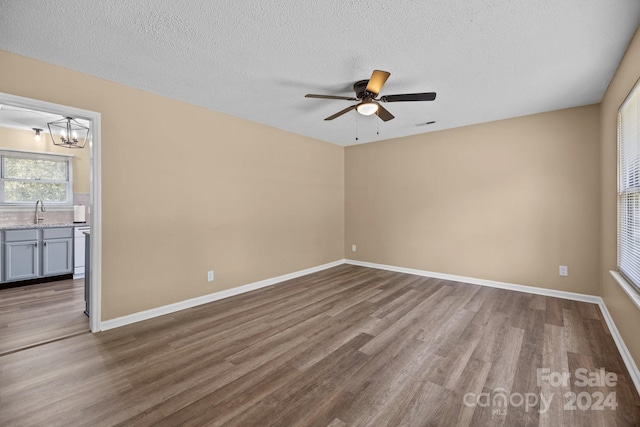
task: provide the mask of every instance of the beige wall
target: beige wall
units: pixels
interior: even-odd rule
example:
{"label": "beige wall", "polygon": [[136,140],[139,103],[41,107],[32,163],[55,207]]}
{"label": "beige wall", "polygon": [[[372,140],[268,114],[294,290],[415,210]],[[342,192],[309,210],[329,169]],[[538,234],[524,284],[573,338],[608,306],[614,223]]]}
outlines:
{"label": "beige wall", "polygon": [[640,337],[636,331],[640,324],[640,312],[609,274],[609,270],[617,270],[617,216],[616,212],[617,194],[617,110],[640,77],[640,33],[636,32],[620,65],[606,92],[601,104],[601,219],[602,240],[601,251],[602,270],[601,294],[625,342],[637,364],[640,364]]}
{"label": "beige wall", "polygon": [[14,149],[47,153],[52,153],[68,155],[73,155],[73,176],[74,180],[73,193],[89,193],[89,149],[88,145],[81,149],[70,149],[54,145],[51,141],[49,135],[42,131],[40,142],[34,140],[34,131],[28,131],[10,128],[4,128],[0,127],[0,148]]}
{"label": "beige wall", "polygon": [[[348,147],[345,154],[346,184],[346,233],[345,250],[348,258],[424,270],[596,295],[598,291],[599,231],[599,105],[594,105],[379,142]],[[558,265],[568,265],[569,277],[558,276]],[[357,252],[351,252],[351,244],[357,244]]]}
{"label": "beige wall", "polygon": [[[19,56],[0,51],[0,92],[38,99],[102,113],[103,266],[102,289],[102,318],[106,320],[322,264],[344,258],[344,153],[342,147],[285,132]],[[206,282],[206,271],[215,270],[215,282]]]}

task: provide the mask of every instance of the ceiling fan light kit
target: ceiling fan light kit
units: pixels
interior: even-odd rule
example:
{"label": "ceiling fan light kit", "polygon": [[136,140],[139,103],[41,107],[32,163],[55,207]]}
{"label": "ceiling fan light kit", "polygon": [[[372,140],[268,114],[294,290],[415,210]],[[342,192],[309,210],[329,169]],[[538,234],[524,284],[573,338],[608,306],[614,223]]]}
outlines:
{"label": "ceiling fan light kit", "polygon": [[432,92],[423,93],[403,94],[388,95],[376,98],[390,75],[390,73],[382,70],[374,70],[369,80],[362,80],[355,83],[353,87],[356,97],[350,97],[331,95],[308,94],[304,96],[310,98],[333,99],[353,101],[360,101],[360,103],[346,108],[331,116],[325,118],[325,121],[332,120],[354,109],[359,113],[363,115],[371,115],[375,114],[382,120],[386,122],[395,117],[379,103],[382,102],[434,101],[436,97],[436,93]]}
{"label": "ceiling fan light kit", "polygon": [[356,106],[356,108],[357,112],[363,115],[367,116],[375,114],[378,110],[378,104],[370,100],[366,100]]}

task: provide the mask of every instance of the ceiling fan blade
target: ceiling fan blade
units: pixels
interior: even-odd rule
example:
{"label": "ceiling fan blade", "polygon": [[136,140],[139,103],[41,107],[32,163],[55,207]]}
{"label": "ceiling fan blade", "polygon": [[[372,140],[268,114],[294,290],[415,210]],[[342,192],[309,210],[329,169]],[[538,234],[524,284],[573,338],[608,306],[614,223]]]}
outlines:
{"label": "ceiling fan blade", "polygon": [[387,121],[394,119],[394,116],[387,110],[382,106],[378,104],[378,110],[376,113],[380,119],[381,119],[386,122]]}
{"label": "ceiling fan blade", "polygon": [[389,72],[378,70],[374,70],[368,83],[365,91],[372,93],[376,95],[379,94],[382,87],[390,76]]}
{"label": "ceiling fan blade", "polygon": [[332,120],[352,110],[356,108],[355,104],[351,106],[346,108],[335,114],[324,119],[326,121]]}
{"label": "ceiling fan blade", "polygon": [[357,99],[352,97],[339,96],[329,95],[308,94],[307,95],[306,93],[305,97],[310,98],[332,99],[345,100],[353,101],[357,101]]}
{"label": "ceiling fan blade", "polygon": [[386,102],[395,102],[418,101],[432,101],[436,99],[436,92],[430,92],[428,93],[402,94],[390,95],[382,96],[379,101]]}

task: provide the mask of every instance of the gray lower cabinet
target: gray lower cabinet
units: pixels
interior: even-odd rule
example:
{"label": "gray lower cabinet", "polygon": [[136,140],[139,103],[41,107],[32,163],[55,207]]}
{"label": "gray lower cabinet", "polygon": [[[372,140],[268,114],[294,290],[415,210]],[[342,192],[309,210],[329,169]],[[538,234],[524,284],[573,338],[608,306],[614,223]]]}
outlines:
{"label": "gray lower cabinet", "polygon": [[39,252],[38,243],[40,234],[38,229],[19,230],[6,230],[4,235],[5,245],[4,258],[5,274],[4,281],[27,280],[39,277]]}
{"label": "gray lower cabinet", "polygon": [[73,228],[58,228],[46,229],[42,229],[42,276],[50,276],[68,274],[73,272]]}
{"label": "gray lower cabinet", "polygon": [[4,281],[13,281],[33,279],[40,277],[60,275],[72,273],[73,269],[73,228],[65,228],[10,230],[4,231]]}

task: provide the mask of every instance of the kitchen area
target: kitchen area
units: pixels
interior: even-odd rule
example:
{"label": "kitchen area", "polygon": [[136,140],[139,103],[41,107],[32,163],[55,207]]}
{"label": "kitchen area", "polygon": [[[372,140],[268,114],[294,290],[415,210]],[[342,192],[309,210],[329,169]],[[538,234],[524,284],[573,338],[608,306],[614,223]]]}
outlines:
{"label": "kitchen area", "polygon": [[89,244],[90,232],[90,227],[86,222],[86,206],[80,205],[74,206],[74,212],[73,221],[50,223],[43,222],[42,216],[46,209],[39,199],[40,210],[36,210],[33,224],[8,224],[0,226],[0,289],[17,285],[25,286],[32,283],[38,283],[71,278],[75,280],[82,278],[85,282],[85,314],[89,316],[89,305],[88,282],[85,278],[85,264],[88,260],[86,248]]}
{"label": "kitchen area", "polygon": [[[85,139],[89,131],[87,122],[57,115],[0,104],[0,355],[89,331],[89,253],[88,248],[91,226],[89,182],[89,150]],[[79,135],[86,126],[86,135]]]}

